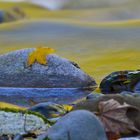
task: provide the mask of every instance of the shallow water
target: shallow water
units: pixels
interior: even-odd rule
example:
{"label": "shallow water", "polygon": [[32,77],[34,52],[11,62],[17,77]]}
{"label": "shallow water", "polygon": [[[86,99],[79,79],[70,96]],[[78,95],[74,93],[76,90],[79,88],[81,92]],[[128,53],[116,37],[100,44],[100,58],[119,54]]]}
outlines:
{"label": "shallow water", "polygon": [[73,88],[13,88],[1,87],[0,90],[0,102],[5,102],[21,106],[24,106],[28,107],[35,104],[43,102],[51,102],[63,104],[67,104],[72,102],[78,99],[80,99],[88,95],[92,91],[79,89]]}

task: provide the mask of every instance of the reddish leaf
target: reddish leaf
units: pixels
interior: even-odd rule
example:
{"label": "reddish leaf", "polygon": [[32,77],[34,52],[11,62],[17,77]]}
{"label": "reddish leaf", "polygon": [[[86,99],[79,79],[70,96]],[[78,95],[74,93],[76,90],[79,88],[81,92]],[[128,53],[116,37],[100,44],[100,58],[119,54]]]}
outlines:
{"label": "reddish leaf", "polygon": [[132,106],[125,103],[122,106],[120,103],[113,99],[111,99],[107,101],[103,101],[99,102],[98,106],[99,108],[99,117],[103,124],[105,128],[106,132],[111,132],[117,134],[122,134],[120,133],[126,134],[134,132],[140,132],[134,125],[134,124],[126,115],[126,111],[127,113],[128,108],[132,108],[136,109],[136,108]]}

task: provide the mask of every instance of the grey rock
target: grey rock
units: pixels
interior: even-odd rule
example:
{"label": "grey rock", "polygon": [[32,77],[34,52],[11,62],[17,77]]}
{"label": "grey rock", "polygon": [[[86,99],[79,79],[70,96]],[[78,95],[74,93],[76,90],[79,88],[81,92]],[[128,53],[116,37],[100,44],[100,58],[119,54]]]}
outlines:
{"label": "grey rock", "polygon": [[70,87],[77,88],[82,87],[95,86],[96,84],[94,80],[88,75],[74,65],[68,60],[60,57],[54,54],[51,54],[46,57],[47,61],[47,65],[41,65],[36,62],[31,66],[32,67],[27,66],[27,62],[28,54],[34,49],[22,49],[24,50],[20,50],[5,54],[0,56],[0,86],[3,87],[36,87],[40,88],[44,87],[48,88],[67,87],[72,88]]}
{"label": "grey rock", "polygon": [[19,135],[27,134],[31,132],[35,134],[39,134],[43,132],[41,131],[47,131],[50,126],[50,124],[46,122],[48,120],[44,120],[42,117],[30,112],[28,113],[26,110],[25,112],[20,110],[21,111],[14,112],[14,110],[7,110],[9,111],[0,110],[0,136],[5,135],[12,135],[21,134]]}
{"label": "grey rock", "polygon": [[103,127],[101,123],[94,114],[88,111],[82,110],[78,110],[80,111],[74,111],[69,113],[65,116],[61,118],[61,119],[57,121],[57,123],[52,126],[47,132],[48,136],[51,140],[107,140]]}

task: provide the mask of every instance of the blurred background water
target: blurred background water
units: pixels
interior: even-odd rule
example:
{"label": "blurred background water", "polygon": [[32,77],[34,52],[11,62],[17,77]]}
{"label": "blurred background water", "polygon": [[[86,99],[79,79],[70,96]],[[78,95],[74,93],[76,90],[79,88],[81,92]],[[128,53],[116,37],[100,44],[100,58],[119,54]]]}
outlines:
{"label": "blurred background water", "polygon": [[37,47],[40,45],[48,46],[56,49],[56,53],[61,56],[77,62],[81,67],[85,71],[89,74],[93,76],[97,82],[100,82],[103,77],[113,71],[122,70],[134,70],[140,68],[140,63],[139,59],[140,53],[140,7],[140,1],[138,0],[96,0],[22,0],[20,2],[13,0],[0,0],[0,10],[6,12],[10,13],[10,19],[15,19],[8,22],[0,24],[0,53],[5,53],[14,50],[24,48]]}

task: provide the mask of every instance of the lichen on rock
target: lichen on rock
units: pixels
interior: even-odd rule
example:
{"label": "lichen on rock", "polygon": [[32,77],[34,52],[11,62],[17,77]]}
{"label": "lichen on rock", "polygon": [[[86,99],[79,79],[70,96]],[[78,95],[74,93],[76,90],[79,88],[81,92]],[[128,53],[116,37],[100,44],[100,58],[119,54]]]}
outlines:
{"label": "lichen on rock", "polygon": [[34,113],[32,112],[20,110],[8,109],[0,109],[0,136],[5,135],[14,135],[19,134],[21,135],[31,133],[35,134],[39,134],[45,131],[47,131],[50,126],[49,121],[48,122],[39,114]]}

